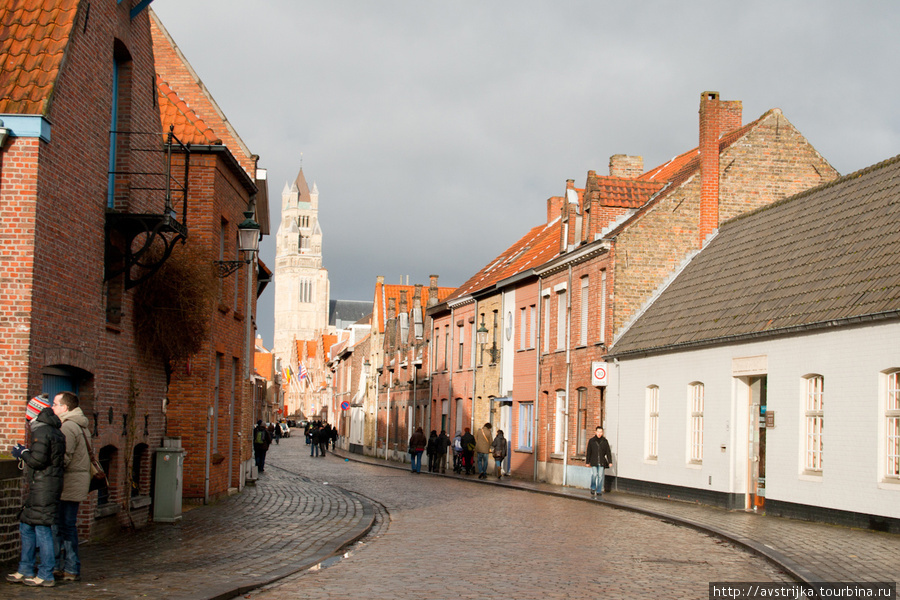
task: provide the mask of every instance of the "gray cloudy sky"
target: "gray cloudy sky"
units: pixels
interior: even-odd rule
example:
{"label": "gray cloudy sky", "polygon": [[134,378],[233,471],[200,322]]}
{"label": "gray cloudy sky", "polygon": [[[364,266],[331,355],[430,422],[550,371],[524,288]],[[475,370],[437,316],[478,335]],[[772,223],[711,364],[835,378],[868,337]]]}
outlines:
{"label": "gray cloudy sky", "polygon": [[[900,153],[900,81],[898,77],[900,2],[753,2],[449,1],[157,0],[151,5],[240,135],[268,170],[273,236],[279,223],[281,189],[298,174],[302,154],[306,180],[318,183],[325,266],[329,269],[332,299],[371,300],[376,274],[395,284],[408,274],[411,282],[427,282],[428,274],[439,274],[441,285],[457,286],[546,216],[546,198],[561,194],[569,177],[581,188],[590,168],[606,174],[610,154],[642,154],[647,169],[697,145],[699,95],[706,90],[719,91],[724,100],[742,100],[745,123],[776,106],[843,175]],[[272,342],[273,286],[261,298],[259,328],[268,347]],[[263,240],[262,260],[274,266],[274,239]]]}

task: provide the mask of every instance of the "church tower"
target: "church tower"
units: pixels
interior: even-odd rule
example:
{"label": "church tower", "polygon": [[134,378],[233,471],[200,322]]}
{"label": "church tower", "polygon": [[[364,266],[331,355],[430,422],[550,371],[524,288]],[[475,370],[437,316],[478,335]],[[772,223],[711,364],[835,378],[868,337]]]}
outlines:
{"label": "church tower", "polygon": [[274,351],[287,365],[291,355],[291,345],[294,340],[311,340],[327,328],[330,292],[329,287],[328,271],[323,267],[322,252],[322,232],[318,218],[318,190],[314,182],[312,190],[308,187],[302,168],[292,185],[285,185],[282,195],[281,222],[276,237],[274,331]]}

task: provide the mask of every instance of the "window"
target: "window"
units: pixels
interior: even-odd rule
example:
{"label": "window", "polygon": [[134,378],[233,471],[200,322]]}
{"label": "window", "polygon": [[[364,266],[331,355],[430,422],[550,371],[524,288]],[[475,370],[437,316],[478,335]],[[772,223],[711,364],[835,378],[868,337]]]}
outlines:
{"label": "window", "polygon": [[533,435],[534,407],[533,403],[519,403],[518,434],[517,439],[518,449],[530,451],[533,447]]}
{"label": "window", "polygon": [[470,365],[473,370],[475,368],[476,354],[476,327],[474,319],[470,325]]}
{"label": "window", "polygon": [[822,437],[824,421],[823,405],[824,383],[824,378],[819,375],[806,376],[805,405],[805,419],[806,425],[805,448],[805,470],[820,473],[823,468],[822,459],[823,441]]}
{"label": "window", "polygon": [[885,410],[886,428],[886,476],[895,479],[900,478],[900,369],[888,374],[887,382]]}
{"label": "window", "polygon": [[577,391],[577,416],[576,433],[577,437],[576,448],[576,454],[580,455],[584,455],[586,451],[587,435],[587,392],[586,388],[579,388]]}
{"label": "window", "polygon": [[561,455],[564,451],[565,436],[564,435],[566,427],[565,400],[566,401],[565,391],[560,390],[556,392],[555,434],[554,443],[554,453]]}
{"label": "window", "polygon": [[444,355],[443,370],[446,371],[448,367],[450,346],[449,345],[450,338],[449,325],[445,325],[444,338]]}
{"label": "window", "polygon": [[458,347],[458,369],[462,370],[463,366],[464,352],[464,331],[463,326],[461,323],[458,327],[458,334],[459,338]]}
{"label": "window", "polygon": [[434,333],[433,339],[434,339],[432,362],[432,372],[436,372],[438,369],[439,360],[438,362],[438,353],[440,346],[440,332],[439,327],[436,327]]}
{"label": "window", "polygon": [[398,316],[399,316],[400,341],[400,345],[404,346],[408,345],[409,339],[409,313],[405,312],[401,312]]}
{"label": "window", "polygon": [[536,306],[532,304],[529,308],[530,319],[529,322],[529,348],[535,348],[536,340],[536,329],[537,325],[536,320]]}
{"label": "window", "polygon": [[580,317],[580,333],[579,344],[583,346],[587,345],[588,335],[589,296],[589,279],[587,275],[581,279]]}
{"label": "window", "polygon": [[646,455],[648,459],[656,460],[658,456],[659,411],[659,387],[654,385],[647,387],[646,392],[647,420],[647,442]]}
{"label": "window", "polygon": [[527,347],[527,338],[526,311],[526,307],[521,307],[519,313],[519,349],[523,349]]}
{"label": "window", "polygon": [[607,277],[606,270],[601,270],[600,297],[600,306],[599,310],[600,314],[599,324],[598,341],[604,345],[606,341],[605,337],[606,323],[606,307],[607,285]]}
{"label": "window", "polygon": [[694,463],[701,463],[703,458],[703,423],[704,401],[704,385],[701,383],[692,383],[689,387],[691,416],[690,427],[690,461]]}
{"label": "window", "polygon": [[564,289],[557,293],[558,304],[557,305],[558,310],[557,329],[557,350],[563,350],[566,346],[566,309],[567,311],[566,302],[566,290]]}
{"label": "window", "polygon": [[550,346],[549,334],[550,332],[550,297],[548,293],[543,299],[544,304],[543,319],[543,352],[549,352]]}

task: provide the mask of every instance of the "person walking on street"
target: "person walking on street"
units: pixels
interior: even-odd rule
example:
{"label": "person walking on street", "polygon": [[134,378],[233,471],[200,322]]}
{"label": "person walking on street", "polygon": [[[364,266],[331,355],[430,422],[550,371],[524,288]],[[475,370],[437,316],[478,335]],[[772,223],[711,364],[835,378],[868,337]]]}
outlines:
{"label": "person walking on street", "polygon": [[331,429],[331,442],[332,452],[334,451],[336,446],[336,442],[339,436],[338,435],[338,431],[337,426],[333,426]]}
{"label": "person walking on street", "polygon": [[61,432],[65,435],[66,445],[64,468],[63,485],[57,518],[57,536],[56,545],[59,550],[56,565],[56,577],[61,576],[64,581],[79,581],[81,577],[81,566],[78,551],[77,517],[80,503],[87,499],[91,481],[91,467],[89,443],[89,422],[79,405],[79,399],[76,394],[66,391],[55,395],[52,409],[61,422]]}
{"label": "person walking on street", "polygon": [[264,425],[262,420],[258,420],[256,426],[253,431],[253,446],[255,459],[258,473],[263,473],[265,469],[265,460],[267,451],[272,441],[272,436]]}
{"label": "person walking on street", "polygon": [[325,458],[327,448],[331,438],[332,427],[326,422],[319,431],[319,436],[320,456]]}
{"label": "person walking on street", "polygon": [[464,433],[461,439],[463,450],[463,459],[466,475],[471,475],[474,471],[474,466],[473,461],[476,448],[476,439],[471,433],[470,428],[464,428]]}
{"label": "person walking on street", "polygon": [[491,451],[491,446],[493,439],[491,431],[492,427],[490,423],[485,423],[476,436],[477,465],[479,473],[479,479],[487,479],[488,456]]}
{"label": "person walking on street", "polygon": [[438,461],[437,468],[440,473],[446,473],[447,456],[451,443],[450,439],[445,430],[442,430],[438,438]]}
{"label": "person walking on street", "polygon": [[436,430],[431,430],[426,447],[426,454],[428,458],[428,471],[432,473],[436,472],[438,453],[438,436]]}
{"label": "person walking on street", "polygon": [[280,422],[276,422],[274,428],[274,432],[273,437],[276,444],[278,446],[282,437],[282,431]]}
{"label": "person walking on street", "polygon": [[609,444],[607,439],[603,435],[604,430],[601,426],[597,426],[595,432],[595,436],[588,441],[585,458],[586,463],[592,468],[591,486],[590,488],[592,496],[601,497],[604,490],[604,470],[612,465],[612,458]]}
{"label": "person walking on street", "polygon": [[426,447],[427,441],[422,427],[418,427],[409,439],[409,452],[411,459],[411,473],[421,473],[421,460],[422,454]]}
{"label": "person walking on street", "polygon": [[310,457],[318,457],[320,448],[320,441],[321,429],[318,423],[313,423],[310,428],[309,432],[311,443],[310,453]]}
{"label": "person walking on street", "polygon": [[[21,556],[18,571],[7,575],[7,581],[31,586],[50,587],[55,586],[54,569],[56,563],[52,527],[56,522],[63,482],[66,445],[65,435],[60,431],[61,422],[50,407],[49,399],[37,397],[29,402],[26,412],[26,418],[30,424],[32,439],[30,449],[18,444],[12,450],[13,457],[22,460],[26,467],[25,481],[28,490],[20,516]],[[40,566],[36,569],[36,550],[40,557]]]}
{"label": "person walking on street", "polygon": [[503,462],[507,455],[507,441],[502,430],[498,430],[497,436],[493,441],[491,445],[492,454],[495,461],[495,465],[496,475],[499,480],[502,476],[503,468]]}

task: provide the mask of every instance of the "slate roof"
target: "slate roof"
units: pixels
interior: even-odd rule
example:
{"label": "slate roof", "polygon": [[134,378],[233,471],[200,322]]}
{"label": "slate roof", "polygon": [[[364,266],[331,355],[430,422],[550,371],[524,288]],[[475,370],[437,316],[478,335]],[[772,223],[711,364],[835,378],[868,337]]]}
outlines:
{"label": "slate roof", "polygon": [[329,326],[335,326],[338,322],[345,323],[354,323],[372,313],[374,303],[370,301],[334,300],[329,300]]}
{"label": "slate roof", "polygon": [[0,113],[41,115],[48,116],[55,85],[62,65],[78,11],[79,0],[4,0],[0,13]]}
{"label": "slate roof", "polygon": [[721,224],[718,235],[685,266],[683,270],[613,345],[611,356],[659,351],[787,333],[860,321],[900,317],[900,155],[880,163]]}

